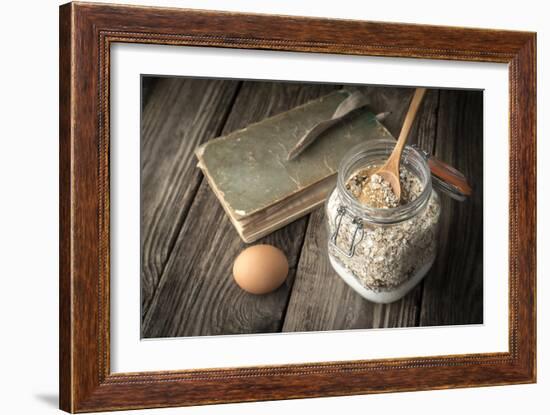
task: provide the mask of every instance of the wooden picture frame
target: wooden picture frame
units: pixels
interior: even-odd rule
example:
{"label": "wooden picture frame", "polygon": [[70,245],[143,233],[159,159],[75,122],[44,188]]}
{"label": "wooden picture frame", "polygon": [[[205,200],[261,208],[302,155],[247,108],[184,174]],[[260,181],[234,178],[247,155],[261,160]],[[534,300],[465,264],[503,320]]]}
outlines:
{"label": "wooden picture frame", "polygon": [[[248,14],[98,4],[70,3],[60,7],[60,408],[69,412],[82,412],[328,396],[526,383],[536,382],[536,279],[536,34],[524,32]],[[510,185],[509,190],[510,222],[509,245],[509,352],[412,358],[295,364],[277,366],[136,373],[110,373],[109,272],[110,268],[109,175],[109,92],[110,46],[116,42],[310,52],[323,53],[505,63],[509,65],[509,141]]]}

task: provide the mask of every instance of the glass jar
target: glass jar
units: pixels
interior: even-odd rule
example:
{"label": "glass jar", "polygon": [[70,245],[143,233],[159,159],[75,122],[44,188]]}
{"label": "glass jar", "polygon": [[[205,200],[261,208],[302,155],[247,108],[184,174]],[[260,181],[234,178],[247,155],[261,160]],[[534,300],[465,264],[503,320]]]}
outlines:
{"label": "glass jar", "polygon": [[336,186],[325,203],[326,223],[328,230],[328,252],[330,263],[338,275],[359,294],[368,300],[379,303],[390,303],[400,299],[422,280],[434,262],[437,249],[437,235],[440,212],[440,203],[438,195],[432,187],[432,178],[425,154],[413,147],[405,146],[401,161],[401,166],[420,180],[422,189],[419,195],[411,201],[395,208],[373,208],[360,203],[347,188],[346,184],[353,174],[362,169],[381,166],[390,155],[396,142],[390,139],[375,139],[356,146],[344,157],[340,165]]}

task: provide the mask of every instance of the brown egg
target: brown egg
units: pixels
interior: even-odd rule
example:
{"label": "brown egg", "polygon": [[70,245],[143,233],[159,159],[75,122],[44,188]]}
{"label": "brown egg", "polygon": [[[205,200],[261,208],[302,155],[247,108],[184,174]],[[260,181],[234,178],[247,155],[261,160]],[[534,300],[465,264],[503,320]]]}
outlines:
{"label": "brown egg", "polygon": [[283,284],[287,277],[289,268],[287,259],[284,253],[279,249],[273,246],[262,244],[249,247],[240,253],[236,259],[233,266],[233,275],[236,282],[243,290],[253,294],[265,294],[273,291]]}

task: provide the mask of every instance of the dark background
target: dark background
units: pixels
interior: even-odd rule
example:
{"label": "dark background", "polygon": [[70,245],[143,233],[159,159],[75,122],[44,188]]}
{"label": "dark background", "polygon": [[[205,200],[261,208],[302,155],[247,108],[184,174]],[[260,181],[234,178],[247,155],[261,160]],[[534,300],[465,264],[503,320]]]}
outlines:
{"label": "dark background", "polygon": [[[239,252],[249,245],[242,242],[196,165],[194,149],[201,143],[294,107],[338,89],[341,85],[201,79],[142,77],[141,174],[141,251],[142,337],[165,337],[305,331],[474,324],[483,323],[483,91],[428,89],[407,143],[418,143],[424,150],[463,171],[473,188],[473,195],[464,202],[456,202],[441,194],[442,211],[437,259],[425,279],[402,300],[388,305],[375,304],[363,299],[344,283],[331,268],[325,253],[323,212],[321,208],[256,242],[272,244],[282,249],[289,259],[290,271],[286,283],[273,293],[261,296],[248,294],[237,287],[232,278],[232,264]],[[397,137],[414,90],[410,88],[361,86],[362,91],[369,97],[373,113],[392,111],[382,123]]]}

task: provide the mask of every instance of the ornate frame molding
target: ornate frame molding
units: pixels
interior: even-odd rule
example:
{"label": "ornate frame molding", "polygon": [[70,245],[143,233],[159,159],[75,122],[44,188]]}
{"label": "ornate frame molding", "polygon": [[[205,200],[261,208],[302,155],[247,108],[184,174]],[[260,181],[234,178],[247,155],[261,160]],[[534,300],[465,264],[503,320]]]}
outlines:
{"label": "ornate frame molding", "polygon": [[[325,396],[534,382],[536,375],[535,293],[536,227],[536,37],[534,33],[356,21],[198,11],[193,10],[78,3],[70,3],[60,7],[60,407],[69,412],[80,412]],[[313,363],[275,366],[137,373],[110,373],[109,299],[110,230],[109,213],[109,91],[110,45],[116,42],[255,49],[509,63],[510,85],[510,227],[509,244],[510,266],[510,313],[509,352],[415,358]]]}

